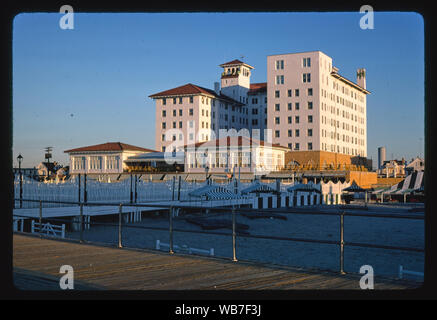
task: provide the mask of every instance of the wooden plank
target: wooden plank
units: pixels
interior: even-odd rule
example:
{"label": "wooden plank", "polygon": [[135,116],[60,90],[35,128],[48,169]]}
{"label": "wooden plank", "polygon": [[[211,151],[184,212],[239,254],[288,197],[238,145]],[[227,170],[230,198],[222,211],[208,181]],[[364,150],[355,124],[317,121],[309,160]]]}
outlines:
{"label": "wooden plank", "polygon": [[[170,255],[164,252],[149,250],[119,249],[114,247],[83,244],[67,241],[43,239],[34,236],[15,235],[13,239],[13,265],[17,274],[16,285],[22,287],[27,283],[32,290],[36,287],[57,289],[48,282],[47,277],[51,277],[53,281],[60,278],[59,269],[62,264],[73,265],[75,278],[84,288],[93,287],[118,290],[184,290],[211,289],[227,290],[244,289],[255,290],[278,289],[282,290],[295,289],[359,289],[359,275],[340,275],[333,272],[326,272],[245,262],[233,262],[229,260],[212,257],[178,254]],[[375,289],[401,289],[418,287],[420,283],[379,279],[375,283]]]}

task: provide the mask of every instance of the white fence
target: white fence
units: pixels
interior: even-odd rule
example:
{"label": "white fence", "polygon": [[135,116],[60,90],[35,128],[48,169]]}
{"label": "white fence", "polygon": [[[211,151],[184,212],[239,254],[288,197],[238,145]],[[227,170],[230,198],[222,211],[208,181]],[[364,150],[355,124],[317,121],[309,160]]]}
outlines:
{"label": "white fence", "polygon": [[424,277],[424,273],[422,272],[413,271],[404,269],[404,268],[401,264],[399,267],[399,279],[403,279],[403,276],[404,274],[417,276]]}
{"label": "white fence", "polygon": [[[209,249],[209,250],[193,248],[189,247],[185,245],[181,246],[173,245],[173,249],[178,250],[182,252],[187,252],[190,254],[195,253],[206,254],[212,256],[214,256],[214,248]],[[163,247],[169,248],[170,246],[169,244],[160,242],[160,240],[156,240],[156,250],[160,250],[162,246]]]}
{"label": "white fence", "polygon": [[31,233],[40,233],[45,234],[50,236],[65,238],[65,224],[59,225],[50,224],[49,222],[45,223],[42,224],[42,229],[39,222],[35,222],[35,220],[32,220],[31,227]]}

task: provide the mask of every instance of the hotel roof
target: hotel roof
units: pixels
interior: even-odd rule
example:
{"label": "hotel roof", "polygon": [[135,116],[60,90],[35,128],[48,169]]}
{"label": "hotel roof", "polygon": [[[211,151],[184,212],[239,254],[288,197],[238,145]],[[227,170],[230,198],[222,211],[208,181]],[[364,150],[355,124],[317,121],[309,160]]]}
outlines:
{"label": "hotel roof", "polygon": [[266,92],[267,90],[267,83],[265,82],[261,83],[252,83],[250,84],[250,88],[248,92],[248,95],[251,95],[256,94],[262,92]]}
{"label": "hotel roof", "polygon": [[222,67],[231,66],[244,65],[252,69],[255,68],[237,59],[234,60],[220,65],[218,66]]}
{"label": "hotel roof", "polygon": [[205,88],[189,83],[184,85],[171,89],[154,94],[153,94],[148,97],[153,98],[170,97],[186,95],[197,95],[202,94],[212,96],[219,99],[230,102],[230,103],[239,104],[243,105],[243,104],[227,96],[222,94],[218,94],[213,90]]}
{"label": "hotel roof", "polygon": [[210,147],[225,147],[246,146],[248,147],[253,145],[256,146],[263,146],[275,148],[279,148],[288,150],[289,149],[278,144],[271,144],[264,141],[251,138],[244,136],[227,136],[219,139],[200,142],[194,144],[188,145],[183,146],[187,148]]}
{"label": "hotel roof", "polygon": [[72,149],[68,150],[65,150],[64,153],[81,152],[94,152],[99,151],[97,152],[112,151],[134,151],[151,152],[155,152],[155,150],[148,149],[131,145],[119,142],[107,142],[107,143],[89,146]]}
{"label": "hotel roof", "polygon": [[332,76],[341,81],[349,85],[362,92],[366,94],[370,94],[371,92],[362,87],[350,80],[342,76],[336,72],[331,72],[331,76]]}

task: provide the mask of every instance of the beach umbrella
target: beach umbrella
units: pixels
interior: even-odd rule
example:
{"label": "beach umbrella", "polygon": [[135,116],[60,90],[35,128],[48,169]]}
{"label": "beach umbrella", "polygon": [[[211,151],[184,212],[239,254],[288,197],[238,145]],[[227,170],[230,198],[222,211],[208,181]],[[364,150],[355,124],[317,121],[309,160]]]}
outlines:
{"label": "beach umbrella", "polygon": [[346,188],[341,191],[348,192],[366,192],[367,190],[360,187],[356,184],[355,180],[354,180],[351,185],[347,188]]}

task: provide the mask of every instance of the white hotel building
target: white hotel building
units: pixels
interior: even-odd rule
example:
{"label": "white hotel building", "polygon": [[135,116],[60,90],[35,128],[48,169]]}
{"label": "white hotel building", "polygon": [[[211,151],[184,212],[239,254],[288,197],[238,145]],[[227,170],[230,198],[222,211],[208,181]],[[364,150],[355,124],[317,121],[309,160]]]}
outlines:
{"label": "white hotel building", "polygon": [[[221,83],[215,82],[213,91],[190,83],[182,86],[150,95],[156,102],[156,124],[155,149],[161,151],[174,151],[186,146],[220,138],[219,129],[247,129],[253,138],[263,140],[284,147],[293,152],[320,151],[346,155],[352,157],[367,157],[366,96],[370,92],[366,90],[365,69],[358,69],[356,83],[344,78],[332,64],[332,58],[319,51],[273,55],[267,56],[267,82],[250,84],[250,78],[253,67],[239,60],[235,60],[222,64]],[[259,137],[253,129],[259,129]],[[264,129],[272,129],[269,134]]]}

